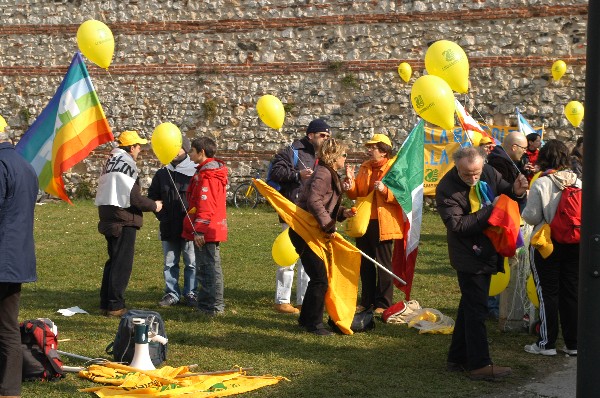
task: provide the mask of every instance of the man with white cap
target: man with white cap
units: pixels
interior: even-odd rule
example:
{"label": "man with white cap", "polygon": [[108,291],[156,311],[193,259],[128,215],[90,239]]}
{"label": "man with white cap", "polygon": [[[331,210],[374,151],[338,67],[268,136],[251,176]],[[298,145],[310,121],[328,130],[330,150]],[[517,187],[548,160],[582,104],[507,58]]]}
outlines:
{"label": "man with white cap", "polygon": [[0,232],[0,302],[0,396],[17,397],[21,395],[22,366],[22,351],[18,317],[19,316],[20,296],[22,283],[37,281],[35,251],[33,234],[34,212],[38,189],[38,179],[32,166],[16,152],[6,131],[7,123],[0,115]]}
{"label": "man with white cap", "polygon": [[136,131],[124,131],[117,140],[119,146],[112,150],[100,176],[95,203],[98,207],[100,221],[98,225],[98,231],[106,237],[109,257],[105,264],[100,292],[100,309],[102,314],[111,317],[120,317],[128,310],[125,306],[125,291],[132,272],[136,234],[143,224],[143,211],[161,212],[163,202],[152,200],[146,197],[142,196],[139,181],[139,171],[136,165],[136,161],[141,149],[141,145],[147,144],[147,140],[140,137]]}

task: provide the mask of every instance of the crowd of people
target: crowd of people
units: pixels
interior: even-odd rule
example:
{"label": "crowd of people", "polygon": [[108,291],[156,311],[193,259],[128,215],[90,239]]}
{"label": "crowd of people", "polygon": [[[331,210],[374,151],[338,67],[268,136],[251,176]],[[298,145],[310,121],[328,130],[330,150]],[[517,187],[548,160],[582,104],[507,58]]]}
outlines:
{"label": "crowd of people", "polygon": [[[125,293],[133,268],[136,234],[143,224],[143,212],[153,212],[159,221],[159,238],[163,248],[164,292],[157,305],[164,307],[184,303],[205,316],[217,316],[225,311],[223,270],[221,266],[220,243],[227,240],[226,206],[228,170],[224,162],[216,158],[217,144],[208,136],[190,140],[183,136],[181,150],[170,163],[156,171],[146,197],[142,193],[136,160],[146,140],[130,129],[121,133],[102,170],[95,200],[99,217],[98,230],[106,239],[108,259],[105,264],[100,289],[100,312],[107,317],[120,317],[127,312]],[[480,147],[467,146],[453,153],[454,166],[439,182],[435,197],[438,212],[446,228],[449,260],[456,273],[461,294],[454,331],[447,359],[447,370],[465,372],[474,380],[502,378],[512,373],[511,368],[494,364],[490,358],[485,320],[493,313],[497,318],[497,299],[488,297],[491,275],[504,271],[504,259],[484,231],[500,195],[504,194],[517,202],[523,220],[534,227],[533,236],[539,236],[554,217],[565,187],[581,187],[583,140],[579,139],[571,152],[559,140],[548,140],[543,146],[540,136],[512,132],[497,146],[488,136],[481,140]],[[314,217],[322,232],[318,239],[331,239],[337,230],[337,223],[356,215],[356,210],[341,205],[344,194],[351,200],[373,195],[367,231],[355,241],[359,249],[390,270],[394,241],[403,238],[400,204],[382,180],[392,165],[394,152],[390,137],[377,133],[365,143],[366,159],[356,172],[354,165],[346,165],[348,144],[331,136],[331,129],[324,119],[315,119],[307,126],[306,135],[277,152],[272,163],[271,178],[277,183],[281,194]],[[21,283],[36,281],[35,254],[33,244],[33,211],[38,189],[37,177],[31,166],[16,153],[5,130],[6,122],[0,116],[0,228],[19,231],[0,240],[0,395],[16,396],[20,395],[20,337],[18,319]],[[557,355],[556,344],[560,325],[567,355],[577,355],[577,303],[579,243],[558,243],[547,236],[552,248],[531,245],[531,267],[540,303],[540,332],[536,341],[523,349],[530,354]],[[299,257],[297,264],[277,268],[273,310],[285,314],[299,314],[298,324],[307,332],[321,337],[334,334],[323,323],[325,297],[328,287],[327,271],[323,261],[297,232],[290,228],[290,240]],[[392,276],[364,260],[360,267],[361,292],[356,313],[370,310],[379,315],[394,304]],[[295,307],[291,302],[294,271],[297,276]],[[22,247],[18,259],[5,247]],[[518,260],[514,256],[507,263],[513,267]],[[289,227],[280,219],[282,229]],[[183,273],[182,288],[178,281]]]}

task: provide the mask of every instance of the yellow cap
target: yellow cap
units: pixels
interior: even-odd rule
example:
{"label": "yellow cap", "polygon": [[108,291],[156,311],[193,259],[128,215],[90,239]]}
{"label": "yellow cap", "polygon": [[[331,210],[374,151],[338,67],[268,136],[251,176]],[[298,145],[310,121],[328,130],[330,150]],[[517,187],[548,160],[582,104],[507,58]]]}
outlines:
{"label": "yellow cap", "polygon": [[118,140],[121,146],[129,146],[137,144],[147,144],[149,140],[141,138],[136,131],[130,130],[129,131],[125,131],[121,133],[117,140]]}
{"label": "yellow cap", "polygon": [[367,145],[375,144],[381,142],[390,146],[392,146],[390,140],[386,135],[382,134],[374,134],[370,141],[368,141],[364,144]]}
{"label": "yellow cap", "polygon": [[553,243],[551,239],[551,232],[549,224],[544,224],[531,238],[530,243],[539,251],[543,258],[548,258],[552,253],[554,248]]}
{"label": "yellow cap", "polygon": [[5,120],[1,115],[0,117],[0,132],[4,132],[6,127],[8,126],[6,121]]}
{"label": "yellow cap", "polygon": [[479,146],[483,145],[490,144],[492,143],[492,139],[488,136],[482,136],[482,137],[479,142]]}

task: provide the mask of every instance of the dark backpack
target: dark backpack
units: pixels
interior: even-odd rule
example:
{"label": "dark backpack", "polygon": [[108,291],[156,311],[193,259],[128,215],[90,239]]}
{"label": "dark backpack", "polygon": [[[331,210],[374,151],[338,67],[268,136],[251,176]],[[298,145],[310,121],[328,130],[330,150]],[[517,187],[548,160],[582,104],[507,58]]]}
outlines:
{"label": "dark backpack", "polygon": [[581,214],[582,190],[575,186],[568,186],[563,189],[555,215],[550,224],[551,234],[552,241],[565,244],[575,244],[580,242]]}
{"label": "dark backpack", "polygon": [[[138,310],[128,310],[121,318],[115,338],[114,342],[110,343],[106,348],[106,353],[114,357],[115,362],[130,364],[133,359],[135,348],[135,333],[134,329],[133,318],[140,318],[145,319],[150,326],[149,333],[153,331],[154,333],[167,338],[163,320],[160,314],[154,311]],[[167,359],[167,346],[157,342],[149,341],[149,349],[150,359],[156,368]]]}
{"label": "dark backpack", "polygon": [[57,350],[57,336],[51,328],[55,325],[48,319],[32,319],[24,321],[20,325],[21,340],[23,355],[22,378],[23,381],[39,380],[50,381],[64,377],[64,373],[62,369],[63,364]]}
{"label": "dark backpack", "polygon": [[[278,191],[282,190],[281,189],[281,186],[279,182],[273,180],[271,175],[274,159],[269,163],[269,165],[267,170],[266,183]],[[293,153],[293,157],[292,162],[294,169],[298,163],[299,159],[298,149],[291,147]]]}
{"label": "dark backpack", "polygon": [[[365,332],[371,330],[375,328],[374,314],[372,308],[364,311],[356,313],[354,316],[351,326],[351,330],[356,333]],[[328,319],[328,324],[334,332],[338,333],[342,333],[341,331],[335,324],[331,318]]]}

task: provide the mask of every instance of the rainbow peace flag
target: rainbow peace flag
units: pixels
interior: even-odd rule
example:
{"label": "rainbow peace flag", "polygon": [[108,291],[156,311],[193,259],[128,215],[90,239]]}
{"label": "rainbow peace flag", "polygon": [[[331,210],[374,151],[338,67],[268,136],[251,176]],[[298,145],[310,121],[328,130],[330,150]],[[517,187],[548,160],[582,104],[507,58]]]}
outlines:
{"label": "rainbow peace flag", "polygon": [[69,169],[82,160],[97,146],[115,139],[109,126],[81,54],[77,51],[62,82],[55,94],[48,104],[32,125],[25,133],[16,146],[16,150],[33,166],[38,176],[40,189],[65,201],[71,202],[65,191],[62,173]]}

